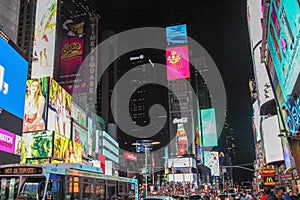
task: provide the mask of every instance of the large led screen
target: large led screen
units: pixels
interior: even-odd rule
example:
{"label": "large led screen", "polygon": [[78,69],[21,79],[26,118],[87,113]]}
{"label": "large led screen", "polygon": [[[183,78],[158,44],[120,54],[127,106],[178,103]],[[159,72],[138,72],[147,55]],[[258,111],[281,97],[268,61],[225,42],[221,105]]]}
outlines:
{"label": "large led screen", "polygon": [[51,130],[57,132],[66,136],[70,139],[71,133],[71,120],[72,100],[72,96],[65,91],[53,78],[50,79],[49,94],[48,116],[47,129],[47,130]]}
{"label": "large led screen", "polygon": [[260,126],[261,122],[259,110],[258,100],[256,100],[253,104],[253,129],[256,140],[256,142],[259,142],[261,139]]}
{"label": "large led screen", "polygon": [[23,133],[22,138],[21,160],[21,163],[26,163],[26,159],[37,158],[48,158],[52,157],[52,149],[53,135],[52,131],[38,131],[40,132],[35,132]]}
{"label": "large led screen", "polygon": [[190,78],[189,56],[188,53],[188,46],[182,46],[178,47],[168,48],[166,50],[166,55],[167,75],[167,80],[173,80],[186,78]]}
{"label": "large led screen", "polygon": [[42,131],[46,129],[47,116],[46,115],[47,111],[48,92],[49,78],[45,77],[42,78],[27,80],[27,87],[25,97],[24,122],[23,120],[23,132],[29,132]]}
{"label": "large led screen", "polygon": [[59,61],[60,61],[58,72],[58,81],[68,93],[72,94],[73,92],[77,93],[81,93],[86,91],[86,80],[85,82],[86,71],[80,68],[84,58],[85,44],[87,26],[88,16],[82,16],[80,17],[76,17],[71,19],[67,19],[62,22],[62,41],[60,53],[60,57]]}
{"label": "large led screen", "polygon": [[211,175],[214,176],[218,176],[220,175],[219,156],[218,152],[210,151],[212,152],[206,151],[204,151],[204,165],[210,168],[211,170]]}
{"label": "large led screen", "polygon": [[171,118],[169,126],[170,126],[170,136],[171,138],[175,138],[174,143],[170,144],[170,153],[174,156],[182,156],[192,154],[194,154],[195,150],[195,130],[194,125],[193,112],[191,111],[183,111],[181,112],[177,112],[171,113]]}
{"label": "large led screen", "polygon": [[168,45],[182,44],[187,43],[187,31],[186,24],[181,24],[183,25],[178,25],[166,27],[166,37]]}
{"label": "large led screen", "polygon": [[79,125],[75,123],[73,123],[73,129],[72,136],[73,140],[82,146],[82,155],[86,157],[88,153],[88,135],[87,130],[83,128]]}
{"label": "large led screen", "polygon": [[200,110],[201,122],[202,134],[202,136],[203,137],[199,138],[203,140],[199,143],[202,144],[203,146],[204,147],[209,147],[218,146],[218,141],[216,125],[215,113],[215,109],[213,108],[208,108],[210,109],[206,109]]}
{"label": "large led screen", "polygon": [[81,108],[73,101],[72,104],[72,111],[71,115],[74,121],[84,127],[88,126],[87,125],[87,117],[85,111]]}
{"label": "large led screen", "polygon": [[12,133],[0,128],[0,150],[3,151],[10,153],[14,153],[15,141],[16,135]]}
{"label": "large led screen", "polygon": [[300,70],[300,64],[299,37],[300,31],[299,20],[300,16],[299,7],[299,1],[295,0],[284,0],[278,1],[272,0],[270,4],[270,9],[268,33],[268,44],[280,85],[281,85],[283,94],[286,100],[287,95],[291,94],[292,91],[299,74]]}
{"label": "large led screen", "polygon": [[6,130],[14,133],[21,134],[22,132],[22,122],[24,111],[24,96],[26,89],[26,81],[27,77],[28,65],[27,61],[11,46],[0,36],[0,110],[1,108],[0,117],[0,127]]}
{"label": "large led screen", "polygon": [[36,13],[35,24],[33,53],[32,64],[32,71],[31,78],[38,78],[46,76],[53,76],[54,60],[55,44],[57,12],[57,0],[38,0],[36,7]]}
{"label": "large led screen", "polygon": [[281,140],[278,136],[280,133],[279,125],[277,115],[273,116],[263,120],[262,123],[263,141],[263,145],[267,164],[270,163],[284,160]]}
{"label": "large led screen", "polygon": [[66,163],[81,163],[82,161],[82,146],[76,142],[71,140],[65,136],[61,134],[57,133],[55,133],[54,140],[54,145],[53,156],[55,159],[62,160]]}

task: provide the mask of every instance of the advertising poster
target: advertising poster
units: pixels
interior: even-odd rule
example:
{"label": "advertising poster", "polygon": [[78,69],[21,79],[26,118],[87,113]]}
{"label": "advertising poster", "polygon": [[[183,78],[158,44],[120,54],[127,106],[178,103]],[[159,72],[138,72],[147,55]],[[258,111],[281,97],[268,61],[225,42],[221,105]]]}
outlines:
{"label": "advertising poster", "polygon": [[72,96],[65,91],[55,80],[51,78],[50,81],[49,97],[48,116],[47,130],[51,130],[57,132],[66,136],[70,139],[71,131],[71,120],[72,100]]}
{"label": "advertising poster", "polygon": [[261,140],[261,136],[260,129],[261,119],[259,111],[258,100],[256,100],[253,104],[253,130],[255,135],[254,135],[256,139],[256,142],[259,142]]}
{"label": "advertising poster", "polygon": [[189,56],[188,51],[188,46],[182,46],[178,47],[168,48],[166,50],[166,55],[167,75],[167,80],[173,80],[186,78],[190,78]]}
{"label": "advertising poster", "polygon": [[33,52],[32,65],[32,69],[31,78],[38,78],[48,76],[53,76],[54,59],[55,45],[56,28],[57,8],[57,0],[37,0],[36,11],[35,26],[34,35]]}
{"label": "advertising poster", "polygon": [[170,130],[170,137],[173,138],[175,137],[175,144],[171,144],[170,147],[170,153],[174,155],[175,156],[182,156],[191,154],[195,154],[195,139],[193,114],[192,111],[184,111],[186,112],[181,112],[171,113]]}
{"label": "advertising poster", "polygon": [[92,118],[88,117],[88,154],[91,155],[92,155],[93,145],[93,122]]}
{"label": "advertising poster", "polygon": [[0,128],[0,150],[3,151],[10,153],[14,153],[15,141],[15,139],[16,135],[12,133]]}
{"label": "advertising poster", "polygon": [[214,176],[220,176],[219,158],[219,156],[218,152],[210,151],[212,152],[208,151],[204,151],[204,165],[210,168],[211,170],[211,175]]}
{"label": "advertising poster", "polygon": [[78,125],[79,124],[73,123],[73,131],[72,136],[73,140],[82,146],[82,154],[83,156],[87,156],[88,150],[88,137],[87,130]]}
{"label": "advertising poster", "polygon": [[281,138],[277,136],[281,133],[280,132],[277,115],[270,117],[262,121],[262,131],[264,140],[263,141],[263,145],[267,164],[270,163],[284,160],[283,153]]}
{"label": "advertising poster", "polygon": [[52,131],[38,131],[40,132],[35,132],[23,133],[22,138],[21,162],[22,163],[26,163],[26,159],[31,158],[48,158],[52,157],[52,148],[53,136]]}
{"label": "advertising poster", "polygon": [[84,110],[79,107],[73,100],[72,103],[72,111],[71,115],[74,121],[84,127],[88,126],[87,125],[87,116]]}
{"label": "advertising poster", "polygon": [[187,29],[186,24],[181,24],[183,25],[178,25],[166,27],[166,38],[167,40],[168,46],[172,45],[181,44],[187,43]]}
{"label": "advertising poster", "polygon": [[27,80],[27,85],[25,97],[24,119],[23,124],[23,132],[29,132],[42,131],[46,129],[46,121],[47,117],[46,116],[48,93],[49,78],[47,77],[43,77],[43,78]]}
{"label": "advertising poster", "polygon": [[54,146],[53,157],[58,160],[62,160],[66,163],[81,163],[82,159],[82,149],[81,145],[71,140],[65,136],[61,134],[57,133],[55,133],[54,142]]}
{"label": "advertising poster", "polygon": [[[81,17],[76,17],[72,19],[68,19],[62,22],[62,41],[60,53],[58,79],[58,81],[67,92],[71,94],[74,92],[77,93],[81,93],[86,91],[86,83],[84,80],[84,76],[86,76],[84,68],[80,68],[84,58],[84,51],[86,34],[84,30],[86,30],[87,22],[88,18],[86,15]],[[74,82],[76,78],[76,83]]]}
{"label": "advertising poster", "polygon": [[21,155],[22,145],[22,137],[17,135],[16,134],[15,141],[14,154],[19,155]]}
{"label": "advertising poster", "polygon": [[218,146],[218,140],[216,127],[215,110],[214,108],[208,108],[210,109],[206,109],[200,110],[201,114],[202,133],[202,135],[203,141],[199,141],[201,145],[202,143],[203,147],[209,147]]}
{"label": "advertising poster", "polygon": [[[24,94],[26,90],[26,85],[28,66],[28,62],[16,51],[0,36],[0,108],[3,110],[0,114],[0,127],[8,131],[22,135],[22,122],[24,111]],[[8,126],[9,122],[11,122],[16,126],[12,127]]]}
{"label": "advertising poster", "polygon": [[300,62],[299,43],[300,30],[299,21],[300,16],[299,9],[299,2],[296,0],[284,0],[278,1],[272,0],[270,6],[270,14],[269,19],[270,23],[268,29],[268,43],[271,55],[278,78],[279,82],[281,86],[284,97],[286,100],[287,95],[290,95],[300,72],[299,60]]}

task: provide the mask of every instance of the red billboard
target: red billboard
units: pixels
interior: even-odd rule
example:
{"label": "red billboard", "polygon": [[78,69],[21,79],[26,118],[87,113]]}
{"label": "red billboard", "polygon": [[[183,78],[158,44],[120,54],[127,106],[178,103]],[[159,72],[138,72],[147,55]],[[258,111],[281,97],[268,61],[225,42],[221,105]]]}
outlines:
{"label": "red billboard", "polygon": [[176,47],[168,48],[166,50],[166,55],[167,75],[167,80],[173,80],[186,78],[190,78],[189,58],[188,53],[188,46],[178,46],[180,47]]}
{"label": "red billboard", "polygon": [[135,161],[136,163],[137,159],[137,155],[132,153],[126,152],[124,152],[124,155],[125,159],[133,161]]}

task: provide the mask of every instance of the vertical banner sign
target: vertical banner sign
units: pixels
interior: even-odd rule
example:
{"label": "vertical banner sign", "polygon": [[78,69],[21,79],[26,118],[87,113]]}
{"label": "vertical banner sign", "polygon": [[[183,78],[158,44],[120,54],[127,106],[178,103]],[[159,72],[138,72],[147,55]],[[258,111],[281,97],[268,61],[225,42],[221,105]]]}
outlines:
{"label": "vertical banner sign", "polygon": [[[84,30],[86,30],[85,25],[86,27],[87,15],[82,17],[78,17],[73,19],[69,19],[65,20],[62,24],[62,41],[60,58],[59,63],[59,70],[58,81],[64,88],[69,94],[76,93],[80,93],[85,92],[86,84],[84,81],[84,75],[86,77],[85,70],[81,69],[80,67],[83,61],[84,55],[84,48],[85,34]],[[76,83],[73,81],[76,80]]]}
{"label": "vertical banner sign", "polygon": [[57,0],[38,0],[36,10],[35,28],[34,39],[33,53],[32,64],[32,71],[31,78],[38,78],[46,76],[53,76],[54,61],[55,43],[56,30],[57,6]]}
{"label": "vertical banner sign", "polygon": [[167,80],[173,80],[186,78],[190,78],[189,58],[188,51],[188,46],[178,46],[180,47],[167,48],[166,51],[166,55],[167,75]]}
{"label": "vertical banner sign", "polygon": [[96,16],[91,16],[90,18],[89,31],[90,29],[89,37],[89,41],[90,53],[88,64],[88,85],[87,96],[88,96],[87,100],[87,104],[91,104],[94,103],[97,84],[97,51],[96,47],[98,42],[98,17]]}
{"label": "vertical banner sign", "polygon": [[215,111],[216,110],[213,108],[208,109],[200,110],[201,114],[202,131],[203,137],[202,135],[203,141],[202,141],[199,143],[203,145],[203,147],[209,147],[218,146],[218,140],[216,126]]}

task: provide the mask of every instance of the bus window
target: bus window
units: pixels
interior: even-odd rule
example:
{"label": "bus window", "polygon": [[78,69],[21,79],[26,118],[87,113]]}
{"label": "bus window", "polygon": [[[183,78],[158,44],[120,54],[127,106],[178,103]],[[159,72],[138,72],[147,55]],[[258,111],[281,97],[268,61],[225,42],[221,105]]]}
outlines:
{"label": "bus window", "polygon": [[106,194],[105,192],[106,188],[105,184],[105,180],[97,179],[96,180],[96,185],[95,189],[96,195],[96,199],[102,200],[106,199]]}
{"label": "bus window", "polygon": [[61,183],[60,181],[52,180],[50,181],[49,181],[47,190],[46,197],[47,200],[49,199],[54,200],[58,200],[62,199],[61,196]]}
{"label": "bus window", "polygon": [[46,179],[44,178],[28,178],[24,183],[21,189],[20,194],[19,196],[23,197],[26,199],[34,199],[34,200],[38,199],[42,199],[45,191]]}
{"label": "bus window", "polygon": [[66,196],[67,194],[67,198],[65,199],[79,200],[80,198],[80,178],[78,177],[69,176],[68,179],[67,186],[68,190]]}
{"label": "bus window", "polygon": [[87,200],[94,199],[94,190],[95,192],[94,185],[94,179],[92,178],[83,178],[83,200]]}
{"label": "bus window", "polygon": [[112,199],[110,198],[115,198],[117,194],[115,193],[117,192],[116,189],[116,181],[111,180],[107,180],[107,198]]}
{"label": "bus window", "polygon": [[4,178],[0,178],[0,182],[1,186],[0,191],[0,200],[9,199],[15,199],[17,196],[19,180],[19,178],[10,178],[2,177]]}

